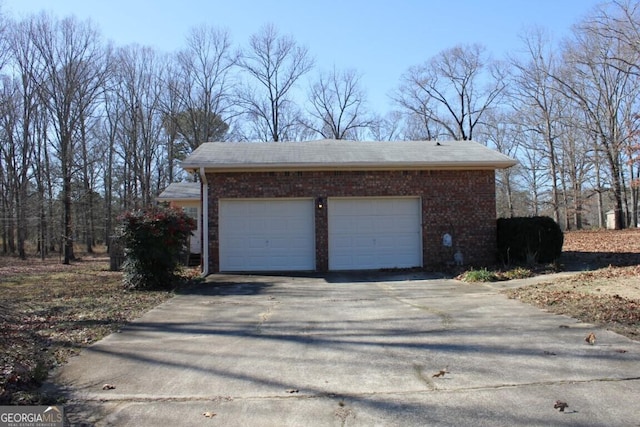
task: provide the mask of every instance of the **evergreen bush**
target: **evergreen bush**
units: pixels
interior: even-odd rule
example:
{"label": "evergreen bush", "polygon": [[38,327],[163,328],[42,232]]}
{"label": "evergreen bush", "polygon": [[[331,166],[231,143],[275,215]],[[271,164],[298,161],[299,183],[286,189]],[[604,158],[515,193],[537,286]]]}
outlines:
{"label": "evergreen bush", "polygon": [[497,228],[498,259],[506,265],[516,262],[530,264],[555,262],[561,256],[564,237],[563,233],[559,226],[552,218],[544,216],[528,217],[504,218],[498,219]]}
{"label": "evergreen bush", "polygon": [[122,217],[122,240],[124,247],[125,260],[122,266],[124,274],[124,286],[129,289],[169,289],[175,284],[177,278],[176,274],[182,252],[186,246],[191,232],[196,229],[196,222],[180,209],[172,208],[151,208],[144,210],[136,210],[125,213]]}

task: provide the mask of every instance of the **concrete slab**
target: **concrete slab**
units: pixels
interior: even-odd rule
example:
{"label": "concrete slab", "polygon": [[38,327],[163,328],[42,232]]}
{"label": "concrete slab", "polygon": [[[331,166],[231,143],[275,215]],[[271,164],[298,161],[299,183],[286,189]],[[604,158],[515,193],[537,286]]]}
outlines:
{"label": "concrete slab", "polygon": [[[640,426],[640,343],[567,317],[550,314],[501,295],[492,286],[469,284],[415,273],[376,275],[331,275],[324,277],[299,277],[215,275],[195,291],[174,298],[151,311],[119,333],[111,335],[87,349],[55,373],[51,387],[62,387],[70,400],[67,409],[72,423],[90,425],[186,425],[264,426],[481,425]],[[553,408],[556,399],[569,403],[564,413]],[[590,331],[599,337],[593,346],[583,340]],[[102,390],[105,383],[113,384],[116,389]],[[445,376],[433,376],[445,368]]]}

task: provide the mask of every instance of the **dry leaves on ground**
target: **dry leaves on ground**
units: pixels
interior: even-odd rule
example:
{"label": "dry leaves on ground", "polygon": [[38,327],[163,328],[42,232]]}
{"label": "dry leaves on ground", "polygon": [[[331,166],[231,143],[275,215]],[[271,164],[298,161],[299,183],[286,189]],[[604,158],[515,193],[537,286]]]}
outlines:
{"label": "dry leaves on ground", "polygon": [[584,322],[597,324],[634,339],[640,339],[640,230],[610,230],[566,232],[563,257],[565,262],[595,261],[606,267],[580,273],[570,277],[558,279],[553,282],[540,284],[506,291],[509,296],[546,309],[555,313],[568,315]]}
{"label": "dry leaves on ground", "polygon": [[0,403],[37,403],[29,392],[47,377],[49,369],[66,361],[69,356],[76,353],[82,348],[117,330],[149,309],[157,305],[172,295],[166,292],[132,292],[123,290],[121,273],[108,271],[109,262],[108,258],[93,258],[77,261],[69,265],[62,265],[56,260],[31,260],[24,261],[13,258],[0,258],[0,294],[2,298],[0,306]]}
{"label": "dry leaves on ground", "polygon": [[640,254],[640,229],[626,229],[624,230],[591,230],[573,231],[565,232],[564,237],[563,251],[592,253],[597,252],[614,254],[615,253],[627,253]]}

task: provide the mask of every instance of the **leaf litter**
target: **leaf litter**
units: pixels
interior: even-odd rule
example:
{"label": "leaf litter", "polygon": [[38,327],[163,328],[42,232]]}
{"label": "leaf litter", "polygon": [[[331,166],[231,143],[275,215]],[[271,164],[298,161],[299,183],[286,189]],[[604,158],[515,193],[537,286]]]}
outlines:
{"label": "leaf litter", "polygon": [[636,340],[640,340],[640,230],[607,230],[566,232],[563,257],[564,262],[580,265],[595,264],[595,269],[545,283],[505,291],[509,296],[542,308],[554,313],[567,315],[585,322],[599,325]]}
{"label": "leaf litter", "polygon": [[81,349],[116,331],[151,308],[170,298],[172,294],[167,292],[135,292],[123,290],[122,273],[109,271],[109,259],[104,257],[86,258],[65,266],[55,259],[42,261],[33,259],[23,260],[0,256],[0,324],[0,404],[47,404],[47,397],[39,395],[35,390],[46,378],[50,369],[64,363],[69,357],[79,353]]}

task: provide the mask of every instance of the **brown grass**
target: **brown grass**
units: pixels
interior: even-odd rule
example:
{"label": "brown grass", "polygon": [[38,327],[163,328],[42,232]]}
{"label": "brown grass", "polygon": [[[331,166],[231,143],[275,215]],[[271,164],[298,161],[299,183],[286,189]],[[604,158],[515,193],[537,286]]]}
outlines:
{"label": "brown grass", "polygon": [[589,266],[592,270],[578,273],[574,276],[553,281],[507,291],[509,296],[556,313],[570,316],[585,322],[595,324],[626,336],[635,340],[640,340],[640,230],[636,229],[623,230],[576,231],[565,233],[565,243],[563,249],[563,261],[570,265]]}
{"label": "brown grass", "polygon": [[109,259],[103,256],[86,257],[69,265],[63,265],[56,259],[41,261],[37,259],[22,260],[6,257],[0,258],[0,317],[2,328],[0,332],[0,404],[23,404],[38,403],[42,397],[32,392],[48,374],[49,369],[63,363],[72,355],[76,354],[84,347],[119,329],[128,322],[138,317],[146,311],[171,297],[172,293],[156,291],[125,291],[122,285],[122,273],[109,271]]}

